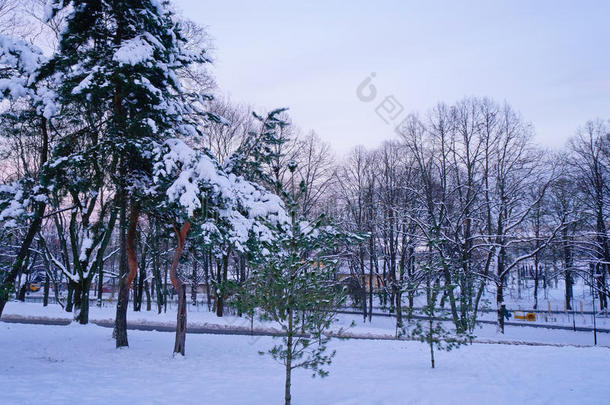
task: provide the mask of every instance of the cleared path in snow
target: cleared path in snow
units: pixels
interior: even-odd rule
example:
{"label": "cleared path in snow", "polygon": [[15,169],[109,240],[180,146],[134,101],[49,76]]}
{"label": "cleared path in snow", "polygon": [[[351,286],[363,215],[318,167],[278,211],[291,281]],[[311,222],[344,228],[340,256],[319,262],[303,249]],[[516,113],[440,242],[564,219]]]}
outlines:
{"label": "cleared path in snow", "polygon": [[[252,329],[241,327],[221,325],[211,326],[190,325],[187,328],[187,334],[207,334],[222,335],[278,337],[285,335],[280,331],[270,328],[262,328],[258,327]],[[72,324],[72,321],[65,319],[58,319],[38,317],[25,317],[14,315],[10,315],[1,317],[0,322],[22,324],[60,326],[67,326]],[[472,343],[514,345],[541,346],[568,347],[591,347],[594,345],[563,344],[557,343],[548,343],[512,340],[498,340],[483,338],[475,338]],[[377,335],[369,333],[345,332],[340,333],[332,333],[329,335],[339,338],[366,340],[396,340],[407,341],[411,339],[403,337],[398,338],[390,335]],[[175,332],[175,325],[171,325],[162,323],[148,323],[127,322],[127,330],[170,332]],[[91,324],[106,328],[114,328],[114,322],[110,320],[92,320]],[[603,345],[597,345],[600,347],[610,347]]]}

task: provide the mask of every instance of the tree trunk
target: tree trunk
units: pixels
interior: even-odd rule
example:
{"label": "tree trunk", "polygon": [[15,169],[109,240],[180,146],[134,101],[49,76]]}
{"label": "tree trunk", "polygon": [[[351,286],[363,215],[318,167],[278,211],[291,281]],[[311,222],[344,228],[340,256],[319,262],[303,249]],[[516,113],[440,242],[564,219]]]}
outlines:
{"label": "tree trunk", "polygon": [[211,302],[210,279],[210,267],[211,263],[209,256],[207,252],[205,252],[203,256],[204,256],[203,261],[204,259],[204,274],[206,293],[206,298],[208,310],[210,312],[212,307]]}
{"label": "tree trunk", "polygon": [[562,233],[564,244],[564,262],[565,270],[564,268],[565,288],[565,306],[566,310],[572,310],[572,302],[573,292],[572,286],[573,282],[571,273],[572,263],[572,253],[567,228],[562,229]]}
{"label": "tree trunk", "polygon": [[67,283],[67,294],[65,310],[67,312],[72,312],[73,310],[73,304],[74,286],[72,282],[73,281],[68,280]]}
{"label": "tree trunk", "polygon": [[538,292],[539,280],[538,271],[536,268],[535,273],[536,271],[534,278],[534,304],[533,309],[537,309],[538,307]]}
{"label": "tree trunk", "polygon": [[374,292],[373,283],[374,255],[373,251],[374,247],[373,243],[371,241],[370,247],[371,253],[370,251],[369,266],[370,266],[369,271],[369,295],[368,300],[369,298],[369,303],[368,307],[369,309],[368,318],[369,324],[372,320],[373,304],[373,296]]}
{"label": "tree trunk", "polygon": [[359,263],[360,271],[359,284],[361,287],[361,298],[362,302],[363,320],[366,321],[367,315],[367,305],[366,284],[366,280],[364,260],[364,251],[362,246],[360,243],[359,250]]}
{"label": "tree trunk", "polygon": [[46,274],[45,277],[44,287],[43,294],[43,305],[44,307],[48,306],[48,302],[50,286],[50,280],[48,274]]}
{"label": "tree trunk", "polygon": [[223,311],[222,293],[221,291],[220,284],[222,281],[221,263],[216,259],[216,286],[215,295],[216,299],[214,303],[217,317],[222,317]]}
{"label": "tree trunk", "polygon": [[521,269],[519,268],[516,269],[517,273],[517,286],[518,298],[520,301],[522,297],[521,292]]}
{"label": "tree trunk", "polygon": [[496,298],[497,306],[498,332],[504,334],[504,316],[506,309],[505,304],[503,298],[503,282],[502,278],[496,286],[497,290]]}
{"label": "tree trunk", "polygon": [[174,354],[178,353],[184,356],[185,352],[186,325],[187,319],[186,291],[186,284],[181,284],[178,289],[178,300],[177,321],[175,342],[174,349]]}
{"label": "tree trunk", "polygon": [[[498,314],[498,323],[497,328],[500,333],[504,334],[504,321],[505,305],[503,297],[503,289],[505,276],[505,259],[506,255],[503,239],[499,238],[500,246],[498,253],[497,262],[497,269],[496,274],[497,278],[496,285],[497,289],[496,294],[496,301]],[[499,226],[498,234],[503,235],[503,227]]]}
{"label": "tree trunk", "polygon": [[217,300],[216,311],[217,317],[222,317],[224,310],[224,300],[226,292],[224,291],[224,287],[226,283],[228,271],[228,259],[229,255],[224,253],[222,263],[219,264],[218,271],[218,279],[223,287],[222,289],[217,289]]}
{"label": "tree trunk", "polygon": [[137,271],[133,283],[133,288],[132,299],[133,311],[138,313],[139,309],[139,292],[140,294],[139,287],[139,275]]}
{"label": "tree trunk", "polygon": [[82,301],[82,287],[80,283],[75,283],[74,286],[73,300],[74,304],[74,308],[76,311],[80,310],[81,305]]}
{"label": "tree trunk", "polygon": [[121,239],[125,240],[121,245],[121,260],[119,272],[119,289],[116,314],[114,335],[117,348],[128,346],[127,329],[127,313],[129,297],[129,291],[138,269],[137,259],[135,247],[139,210],[136,204],[132,203],[126,234],[124,233],[126,220],[126,205],[125,196],[123,196],[120,224],[121,224]]}
{"label": "tree trunk", "polygon": [[97,293],[98,295],[97,302],[97,306],[100,307],[102,306],[103,296],[103,277],[104,279],[103,272],[103,265],[101,265],[100,267],[99,265],[98,276],[98,289]]}
{"label": "tree trunk", "polygon": [[168,269],[167,264],[164,269],[164,273],[163,294],[163,300],[164,310],[165,314],[167,312],[168,296],[169,295],[168,288]]}
{"label": "tree trunk", "polygon": [[396,317],[396,326],[398,330],[401,330],[403,327],[402,303],[402,294],[399,288],[395,288],[395,292],[394,297],[395,295]]}
{"label": "tree trunk", "polygon": [[597,282],[599,299],[600,305],[600,310],[603,310],[607,308],[607,303],[605,291],[605,283],[606,285],[605,278],[605,265],[601,264],[599,267],[601,268],[598,278]]}
{"label": "tree trunk", "polygon": [[187,317],[186,286],[178,276],[177,270],[184,246],[186,236],[190,228],[190,222],[185,222],[179,230],[175,224],[174,226],[177,242],[177,246],[175,251],[170,270],[170,279],[178,295],[178,305],[177,318],[176,333],[174,349],[174,354],[178,353],[184,356],[185,354],[185,344]]}
{"label": "tree trunk", "polygon": [[145,283],[144,287],[146,295],[146,309],[147,311],[151,311],[151,287],[148,281],[148,279]]}
{"label": "tree trunk", "polygon": [[196,260],[193,260],[192,270],[191,281],[191,300],[193,305],[196,306],[197,304],[197,289],[198,285],[197,268],[197,264]]}
{"label": "tree trunk", "polygon": [[83,284],[80,289],[80,304],[78,313],[75,319],[81,324],[87,324],[89,320],[89,296],[91,283],[91,279],[83,280]]}
{"label": "tree trunk", "polygon": [[293,339],[293,313],[291,308],[288,308],[289,313],[287,337],[287,350],[285,366],[285,405],[291,405],[291,381],[292,361]]}
{"label": "tree trunk", "polygon": [[135,305],[134,311],[140,311],[142,304],[144,292],[144,281],[146,277],[145,257],[142,257],[142,264],[141,264],[137,282],[137,301]]}
{"label": "tree trunk", "polygon": [[222,294],[222,293],[218,294],[217,293],[216,306],[216,313],[217,317],[221,317],[223,316],[224,302],[224,298]]}
{"label": "tree trunk", "polygon": [[572,310],[573,284],[571,272],[572,271],[566,270],[565,277],[565,292],[566,310]]}
{"label": "tree trunk", "polygon": [[434,348],[433,329],[434,331],[433,324],[433,318],[432,314],[429,314],[428,318],[429,322],[429,338],[428,340],[430,352],[431,366],[432,369],[436,368],[435,367]]}

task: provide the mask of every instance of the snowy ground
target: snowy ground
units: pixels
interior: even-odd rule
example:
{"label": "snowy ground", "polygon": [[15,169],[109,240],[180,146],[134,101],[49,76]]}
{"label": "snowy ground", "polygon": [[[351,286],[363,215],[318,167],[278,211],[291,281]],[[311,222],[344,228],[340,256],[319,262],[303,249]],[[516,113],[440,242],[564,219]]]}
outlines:
{"label": "snowy ground", "polygon": [[[272,345],[272,338],[216,335],[187,335],[187,358],[172,358],[173,333],[129,331],[129,349],[115,350],[110,330],[92,325],[48,326],[0,323],[0,390],[3,405],[34,403],[39,404],[164,404],[175,401],[181,404],[278,404],[283,400],[283,370],[281,365],[256,353]],[[293,404],[521,404],[606,404],[610,394],[607,370],[610,359],[610,350],[603,348],[543,347],[476,344],[453,352],[437,354],[437,369],[430,370],[427,347],[417,342],[360,340],[335,340],[330,347],[338,352],[327,379],[312,379],[307,372],[295,371],[293,394]]]}

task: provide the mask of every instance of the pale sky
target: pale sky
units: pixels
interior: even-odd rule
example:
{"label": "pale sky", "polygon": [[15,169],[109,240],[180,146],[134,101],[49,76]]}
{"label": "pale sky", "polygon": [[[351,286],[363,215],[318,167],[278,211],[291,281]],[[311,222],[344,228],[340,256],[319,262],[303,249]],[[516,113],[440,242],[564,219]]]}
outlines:
{"label": "pale sky", "polygon": [[[488,96],[499,102],[507,101],[535,126],[538,143],[559,148],[588,118],[610,118],[610,1],[539,1],[523,0],[501,1],[304,1],[174,0],[175,5],[190,19],[207,26],[215,45],[215,74],[220,88],[236,102],[244,102],[262,110],[288,106],[295,123],[305,130],[314,130],[338,152],[343,153],[358,145],[373,147],[394,136],[393,126],[384,122],[375,112],[376,105],[391,94],[404,108],[404,114],[416,111],[423,113],[439,101],[451,103],[466,96]],[[366,104],[357,97],[356,89],[373,71],[376,75],[372,82],[378,93],[375,100]]]}

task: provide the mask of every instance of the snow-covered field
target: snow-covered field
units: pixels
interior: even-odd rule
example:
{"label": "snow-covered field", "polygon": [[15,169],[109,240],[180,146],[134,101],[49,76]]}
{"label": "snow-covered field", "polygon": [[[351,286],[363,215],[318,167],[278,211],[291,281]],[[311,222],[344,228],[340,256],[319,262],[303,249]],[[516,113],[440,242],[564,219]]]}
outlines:
{"label": "snow-covered field", "polygon": [[[216,335],[187,335],[187,358],[172,358],[173,333],[129,331],[129,349],[115,350],[110,329],[91,325],[49,326],[0,323],[0,388],[2,404],[160,404],[275,404],[283,402],[283,370],[281,365],[256,353],[272,345],[272,338]],[[476,344],[453,352],[437,354],[437,369],[430,370],[427,347],[417,342],[358,340],[335,340],[330,347],[338,351],[329,378],[312,380],[309,373],[297,370],[293,380],[293,404],[607,404],[610,393],[607,370],[610,363],[610,350],[604,348],[543,347]]]}

